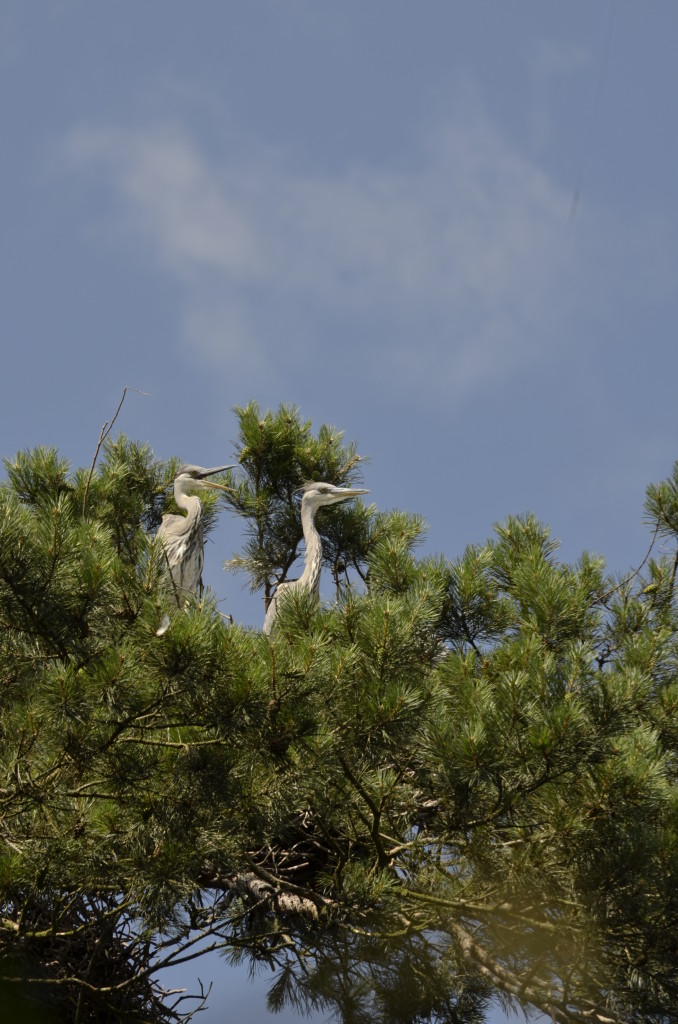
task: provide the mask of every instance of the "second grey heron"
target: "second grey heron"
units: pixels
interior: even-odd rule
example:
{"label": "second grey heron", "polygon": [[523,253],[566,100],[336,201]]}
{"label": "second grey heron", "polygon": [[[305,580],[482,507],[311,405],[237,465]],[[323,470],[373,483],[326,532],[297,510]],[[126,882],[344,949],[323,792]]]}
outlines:
{"label": "second grey heron", "polygon": [[315,526],[315,515],[319,508],[369,493],[368,489],[356,488],[344,488],[323,482],[311,482],[304,485],[301,506],[301,520],[305,546],[305,560],[304,571],[299,579],[283,582],[278,585],[268,604],[263,628],[263,632],[270,635],[278,612],[280,602],[286,593],[296,590],[305,590],[319,600],[319,591],[322,562],[322,545],[320,536]]}
{"label": "second grey heron", "polygon": [[172,596],[177,606],[182,608],[188,595],[195,594],[200,586],[204,561],[203,519],[201,499],[197,496],[188,492],[211,489],[229,491],[227,487],[206,478],[236,467],[231,465],[208,469],[188,464],[180,466],[174,480],[174,497],[179,508],[184,510],[186,515],[164,514],[156,536],[163,547],[172,588]]}

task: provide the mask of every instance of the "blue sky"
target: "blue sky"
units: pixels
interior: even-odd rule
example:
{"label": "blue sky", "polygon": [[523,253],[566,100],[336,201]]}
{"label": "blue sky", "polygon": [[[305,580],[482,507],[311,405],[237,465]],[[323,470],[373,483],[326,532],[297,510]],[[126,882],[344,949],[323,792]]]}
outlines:
{"label": "blue sky", "polygon": [[[100,4],[85,0],[4,1],[0,9],[3,392],[0,415],[3,456],[37,444],[55,444],[75,465],[90,464],[102,422],[113,414],[125,384],[151,394],[129,393],[118,422],[122,431],[150,443],[158,455],[208,465],[231,462],[235,404],[297,404],[306,418],[341,426],[369,457],[364,480],[378,506],[420,512],[430,523],[428,548],[452,556],[489,535],[494,522],[529,509],[551,525],[566,560],[589,548],[620,573],[642,559],[650,536],[641,518],[645,484],[666,476],[678,454],[676,427],[678,220],[677,188],[678,8],[673,0],[426,0],[417,4],[400,0],[142,0]],[[206,578],[236,620],[258,625],[263,610],[220,565],[241,545],[238,523],[223,520],[207,551]]]}

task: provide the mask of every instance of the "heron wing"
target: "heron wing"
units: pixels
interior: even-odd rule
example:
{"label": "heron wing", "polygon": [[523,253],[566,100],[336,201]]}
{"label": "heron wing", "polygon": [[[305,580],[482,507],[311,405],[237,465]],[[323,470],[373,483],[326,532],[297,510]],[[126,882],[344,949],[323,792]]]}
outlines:
{"label": "heron wing", "polygon": [[174,587],[181,593],[196,593],[201,581],[204,555],[201,523],[191,525],[184,516],[165,514],[157,535],[163,546]]}

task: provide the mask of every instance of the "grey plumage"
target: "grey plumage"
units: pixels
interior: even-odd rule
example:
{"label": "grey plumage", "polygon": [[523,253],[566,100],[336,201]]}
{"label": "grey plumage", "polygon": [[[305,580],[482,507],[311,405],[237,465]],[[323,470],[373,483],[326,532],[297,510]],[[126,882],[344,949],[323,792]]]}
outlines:
{"label": "grey plumage", "polygon": [[174,481],[174,496],[177,504],[187,515],[165,514],[157,533],[157,538],[163,546],[173,600],[178,607],[183,607],[187,598],[201,587],[204,552],[202,503],[198,496],[188,492],[211,489],[228,490],[225,486],[212,481],[208,477],[236,467],[230,465],[208,469],[188,464],[180,466]]}
{"label": "grey plumage", "polygon": [[304,485],[301,507],[301,520],[305,546],[305,567],[300,579],[283,582],[278,585],[268,605],[263,630],[265,634],[271,634],[278,611],[280,602],[286,594],[299,589],[304,589],[318,600],[322,562],[322,545],[320,536],[315,526],[315,515],[319,508],[368,493],[368,490],[359,488],[343,488],[324,482],[315,482]]}

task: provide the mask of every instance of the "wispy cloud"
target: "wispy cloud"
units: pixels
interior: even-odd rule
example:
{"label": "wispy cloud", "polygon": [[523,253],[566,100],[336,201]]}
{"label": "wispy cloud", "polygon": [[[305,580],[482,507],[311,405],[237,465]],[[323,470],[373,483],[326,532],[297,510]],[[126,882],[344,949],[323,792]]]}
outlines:
{"label": "wispy cloud", "polygon": [[421,376],[432,377],[438,390],[453,397],[514,369],[545,342],[555,287],[568,257],[564,239],[569,197],[533,162],[510,145],[486,117],[477,112],[447,124],[421,144],[412,170],[358,164],[334,175],[292,170],[282,154],[242,157],[242,147],[222,162],[209,157],[181,126],[151,125],[139,128],[81,125],[70,134],[65,147],[72,167],[97,177],[116,195],[116,216],[131,236],[146,243],[158,263],[185,288],[186,338],[209,363],[236,356],[257,365],[267,362],[275,330],[284,331],[293,319],[298,352],[301,356],[317,337],[304,341],[305,310],[315,324],[319,315],[373,325],[371,352],[365,354],[365,369],[401,388]]}
{"label": "wispy cloud", "polygon": [[118,128],[95,128],[84,126],[71,133],[66,150],[75,163],[101,173],[104,181],[112,185],[121,200],[124,217],[129,228],[149,241],[163,264],[188,281],[203,269],[215,269],[236,281],[261,273],[256,234],[233,189],[233,182],[222,182],[198,151],[182,133],[165,129],[135,131]]}

